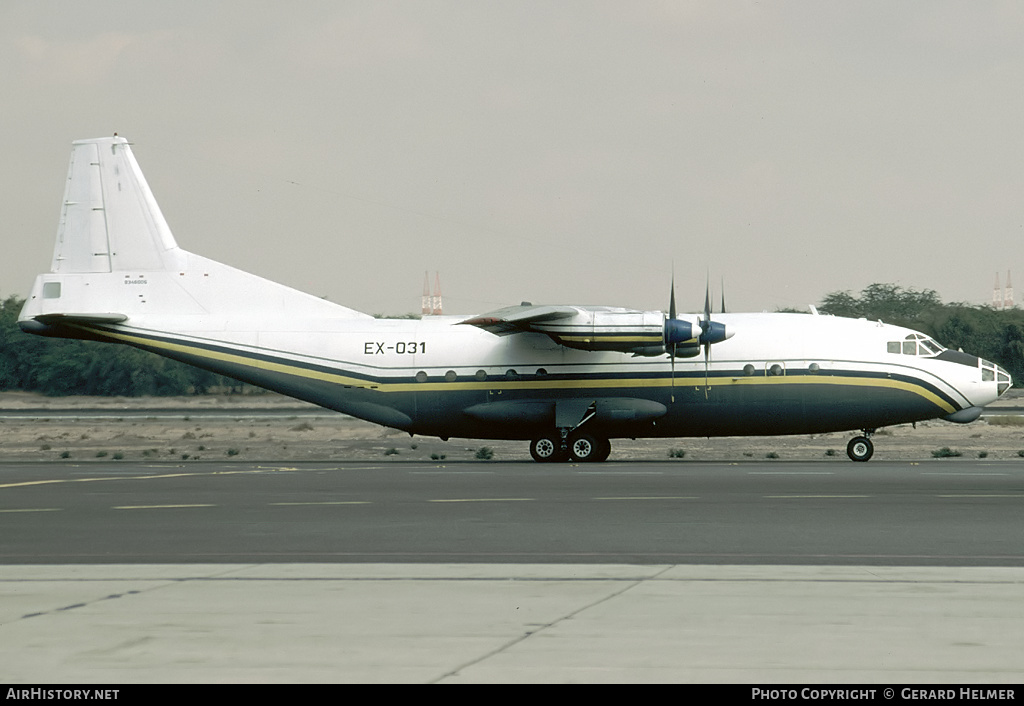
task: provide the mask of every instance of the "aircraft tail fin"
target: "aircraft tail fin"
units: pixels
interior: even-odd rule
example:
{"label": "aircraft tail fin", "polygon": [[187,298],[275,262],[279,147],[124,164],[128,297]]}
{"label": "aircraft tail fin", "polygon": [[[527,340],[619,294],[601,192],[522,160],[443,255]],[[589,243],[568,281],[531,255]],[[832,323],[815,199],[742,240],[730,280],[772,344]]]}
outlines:
{"label": "aircraft tail fin", "polygon": [[53,332],[58,324],[116,322],[139,326],[157,316],[165,325],[168,317],[186,317],[186,325],[197,330],[253,326],[252,321],[290,322],[368,317],[362,313],[183,250],[177,244],[126,139],[115,136],[74,142],[50,274],[39,275],[19,319],[24,330]]}
{"label": "aircraft tail fin", "polygon": [[125,138],[115,137],[76,141],[73,147],[51,271],[58,274],[164,270],[175,268],[177,244]]}

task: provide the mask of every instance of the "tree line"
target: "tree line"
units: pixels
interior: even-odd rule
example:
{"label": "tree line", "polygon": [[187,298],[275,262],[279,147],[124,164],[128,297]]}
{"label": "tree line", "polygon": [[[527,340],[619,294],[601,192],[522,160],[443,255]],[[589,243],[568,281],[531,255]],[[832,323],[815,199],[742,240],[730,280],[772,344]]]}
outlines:
{"label": "tree line", "polygon": [[53,396],[74,395],[121,396],[171,396],[209,393],[216,390],[240,391],[247,386],[219,375],[127,346],[78,340],[46,338],[26,334],[17,326],[17,318],[25,301],[13,295],[0,302],[0,391],[15,390],[36,392]]}
{"label": "tree line", "polygon": [[990,306],[980,306],[963,303],[943,303],[935,291],[908,289],[892,284],[872,284],[856,295],[846,291],[829,293],[818,307],[820,312],[834,315],[877,320],[917,330],[930,336],[946,347],[976,355],[999,365],[1012,375],[1015,384],[1024,384],[1024,310],[1015,308],[998,310]]}
{"label": "tree line", "polygon": [[[12,294],[0,304],[0,390],[21,390],[53,395],[98,395],[123,396],[204,394],[216,390],[241,391],[245,386],[231,379],[130,347],[86,341],[44,338],[25,334],[17,327],[17,317],[25,301]],[[949,348],[960,349],[996,363],[1008,371],[1016,381],[1024,382],[1024,309],[1003,310],[961,303],[943,303],[935,291],[908,289],[892,284],[872,284],[857,294],[846,291],[830,293],[823,298],[817,309],[824,314],[878,320],[914,329],[930,336]]]}

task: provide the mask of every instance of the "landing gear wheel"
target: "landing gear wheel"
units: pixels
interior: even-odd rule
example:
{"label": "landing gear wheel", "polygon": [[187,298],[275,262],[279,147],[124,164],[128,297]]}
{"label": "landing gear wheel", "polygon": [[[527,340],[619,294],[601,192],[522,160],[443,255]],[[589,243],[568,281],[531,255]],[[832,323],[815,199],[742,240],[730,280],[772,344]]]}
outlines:
{"label": "landing gear wheel", "polygon": [[872,456],[874,451],[872,442],[866,437],[854,437],[848,444],[847,449],[847,453],[850,459],[857,462],[867,462]]}
{"label": "landing gear wheel", "polygon": [[530,446],[530,453],[534,460],[541,463],[548,462],[559,462],[567,460],[567,453],[561,449],[561,439],[556,435],[543,435],[531,441]]}
{"label": "landing gear wheel", "polygon": [[571,459],[581,462],[601,462],[606,460],[611,450],[611,445],[609,439],[587,433],[578,433],[569,438],[569,451]]}

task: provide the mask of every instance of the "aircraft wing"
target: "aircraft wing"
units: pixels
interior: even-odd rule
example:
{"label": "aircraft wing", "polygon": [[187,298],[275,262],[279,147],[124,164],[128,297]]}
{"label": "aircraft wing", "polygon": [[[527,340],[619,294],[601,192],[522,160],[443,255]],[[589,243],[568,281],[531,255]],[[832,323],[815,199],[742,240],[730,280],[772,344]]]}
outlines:
{"label": "aircraft wing", "polygon": [[565,306],[535,305],[525,303],[520,305],[507,307],[462,321],[460,324],[472,325],[499,336],[503,336],[535,330],[532,325],[564,319],[571,319],[580,313],[577,308]]}
{"label": "aircraft wing", "polygon": [[701,329],[698,317],[676,317],[670,321],[663,312],[599,306],[585,306],[535,305],[524,303],[466,319],[459,324],[472,325],[499,336],[530,332],[543,334],[565,347],[590,351],[614,351],[643,356],[658,356],[667,352],[666,345],[672,345],[675,355],[684,357],[694,355],[699,348]]}

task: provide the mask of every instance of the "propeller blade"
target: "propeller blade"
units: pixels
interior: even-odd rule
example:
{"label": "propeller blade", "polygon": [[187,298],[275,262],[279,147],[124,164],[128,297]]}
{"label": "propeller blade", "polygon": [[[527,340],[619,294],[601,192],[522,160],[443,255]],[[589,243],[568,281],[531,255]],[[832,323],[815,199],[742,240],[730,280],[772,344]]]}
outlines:
{"label": "propeller blade", "polygon": [[[672,320],[676,319],[677,315],[676,303],[674,285],[674,269],[671,277],[670,294],[670,299],[668,316],[668,320]],[[669,328],[669,324],[666,324],[666,338],[669,344],[666,348],[673,358],[674,359],[676,348],[676,343],[668,334]]]}
{"label": "propeller blade", "polygon": [[673,343],[672,347],[673,351],[670,351],[670,364],[671,368],[670,379],[670,401],[674,403],[675,402],[674,391],[674,373],[675,351],[675,346]]}
{"label": "propeller blade", "polygon": [[705,378],[705,398],[708,399],[709,389],[709,371],[710,349],[710,344],[704,344]]}
{"label": "propeller blade", "polygon": [[710,302],[710,293],[709,282],[706,286],[706,295],[704,309],[704,320],[702,324],[702,329],[705,329],[705,325],[710,322],[711,307]]}
{"label": "propeller blade", "polygon": [[[668,351],[670,358],[671,373],[670,382],[670,401],[674,403],[674,365],[676,354],[676,343],[672,342]],[[671,279],[669,314],[669,319],[675,319],[677,314],[674,287],[674,267]]]}
{"label": "propeller blade", "polygon": [[672,319],[676,318],[677,314],[675,297],[674,284],[674,272],[673,272],[671,280],[670,296],[669,313],[669,318]]}
{"label": "propeller blade", "polygon": [[[709,276],[706,281],[706,293],[704,311],[704,318],[700,325],[705,338],[711,329],[711,322],[710,318],[711,312]],[[709,390],[709,372],[710,350],[710,343],[706,340],[703,346],[704,350],[705,374],[705,397],[708,398]]]}

